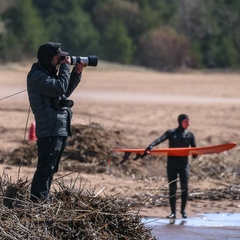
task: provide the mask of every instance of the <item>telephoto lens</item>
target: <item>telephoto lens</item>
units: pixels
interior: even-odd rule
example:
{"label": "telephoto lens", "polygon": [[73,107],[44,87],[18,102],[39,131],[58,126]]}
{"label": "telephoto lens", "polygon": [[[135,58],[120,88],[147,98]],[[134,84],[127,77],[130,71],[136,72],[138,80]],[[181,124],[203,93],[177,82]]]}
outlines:
{"label": "telephoto lens", "polygon": [[71,60],[71,65],[76,65],[76,64],[81,62],[81,61],[85,64],[89,66],[95,66],[93,67],[97,66],[98,62],[98,57],[94,55],[89,56],[85,57],[79,56],[70,56]]}

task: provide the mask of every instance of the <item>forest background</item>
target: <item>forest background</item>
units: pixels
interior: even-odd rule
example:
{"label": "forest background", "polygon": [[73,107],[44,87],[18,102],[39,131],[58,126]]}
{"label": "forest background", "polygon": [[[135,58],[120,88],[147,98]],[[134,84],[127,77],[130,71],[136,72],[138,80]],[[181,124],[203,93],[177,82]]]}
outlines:
{"label": "forest background", "polygon": [[196,69],[240,69],[240,33],[239,29],[240,17],[240,0],[107,0],[70,0],[66,1],[58,0],[0,0],[0,62],[20,61],[26,58],[36,56],[37,48],[43,43],[49,41],[61,42],[63,50],[68,50],[70,55],[78,55],[82,56],[97,55],[99,59],[118,63],[143,66],[162,71],[173,71],[185,68]]}

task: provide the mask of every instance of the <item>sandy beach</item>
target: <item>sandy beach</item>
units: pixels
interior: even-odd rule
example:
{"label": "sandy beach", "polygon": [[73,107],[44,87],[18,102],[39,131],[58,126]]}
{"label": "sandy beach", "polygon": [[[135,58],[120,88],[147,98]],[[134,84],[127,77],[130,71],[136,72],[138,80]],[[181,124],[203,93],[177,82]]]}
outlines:
{"label": "sandy beach", "polygon": [[[191,124],[190,129],[194,132],[198,146],[213,145],[228,142],[240,143],[240,123],[239,119],[240,105],[239,93],[240,89],[240,73],[212,72],[196,72],[162,73],[141,68],[115,65],[100,62],[97,68],[88,67],[83,74],[82,82],[71,97],[75,103],[72,110],[74,114],[72,124],[88,124],[92,122],[97,123],[107,129],[115,129],[132,141],[130,148],[144,148],[167,129],[177,127],[176,117],[183,112],[190,116]],[[29,126],[34,120],[30,110],[26,91],[26,75],[32,63],[26,62],[15,64],[9,64],[0,68],[0,98],[1,102],[0,109],[1,116],[0,121],[1,136],[0,141],[0,153],[3,158],[16,148],[22,145],[28,134]],[[81,182],[85,182],[85,187],[94,188],[107,194],[112,194],[127,198],[136,194],[148,192],[152,196],[162,187],[167,186],[165,169],[160,165],[151,165],[150,161],[145,167],[149,178],[143,179],[136,179],[132,176],[122,178],[109,172],[97,174],[80,173]],[[201,200],[188,201],[187,212],[190,218],[196,217],[198,213],[240,213],[240,200],[232,200],[227,199],[219,201]],[[190,179],[189,188],[197,188],[202,191],[209,189],[219,189],[232,184],[239,184],[240,168],[239,157],[229,152],[226,164],[234,164],[234,168],[238,170],[235,175],[222,180],[206,175],[201,181],[193,176]],[[35,168],[26,167],[10,166],[3,161],[0,165],[0,173],[7,173],[14,181],[20,176],[26,176],[31,179]],[[169,212],[169,205],[156,207],[145,207],[139,206],[138,210],[143,217],[149,217],[164,218]],[[60,171],[55,178],[62,177],[67,181],[77,176],[77,172],[65,177],[67,171]],[[191,167],[197,172],[197,161],[201,161],[197,158]],[[162,143],[161,147],[167,147],[166,143]]]}

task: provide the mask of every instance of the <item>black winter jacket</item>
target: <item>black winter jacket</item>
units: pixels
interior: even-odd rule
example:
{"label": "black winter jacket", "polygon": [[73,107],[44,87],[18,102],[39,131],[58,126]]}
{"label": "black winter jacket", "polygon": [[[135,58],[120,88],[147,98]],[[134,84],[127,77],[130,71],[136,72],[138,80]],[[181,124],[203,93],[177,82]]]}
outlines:
{"label": "black winter jacket", "polygon": [[67,136],[71,135],[71,127],[70,127],[72,115],[71,109],[67,107],[56,107],[56,101],[60,99],[67,99],[78,85],[81,79],[81,74],[76,73],[74,67],[70,74],[70,66],[66,64],[60,64],[58,75],[54,74],[55,75],[50,76],[47,70],[38,62],[33,64],[31,69],[28,74],[27,79],[27,87],[30,104],[32,110],[35,118],[36,124],[36,135],[39,139],[40,137],[59,136]]}

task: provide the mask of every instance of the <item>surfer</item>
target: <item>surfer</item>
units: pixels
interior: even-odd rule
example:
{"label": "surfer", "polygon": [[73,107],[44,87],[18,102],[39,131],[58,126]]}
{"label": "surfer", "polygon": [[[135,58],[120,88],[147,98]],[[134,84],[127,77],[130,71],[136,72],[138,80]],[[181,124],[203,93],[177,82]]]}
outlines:
{"label": "surfer", "polygon": [[[167,163],[167,174],[169,185],[169,201],[171,210],[171,214],[166,217],[174,220],[176,217],[176,200],[177,182],[177,178],[179,174],[181,190],[181,210],[180,212],[183,218],[187,218],[187,213],[186,215],[185,208],[187,203],[188,193],[188,179],[189,171],[188,160],[188,156],[168,156]],[[177,148],[192,147],[196,147],[195,138],[193,133],[188,130],[190,123],[189,117],[185,114],[178,115],[178,127],[176,128],[167,130],[164,134],[151,143],[145,150],[145,154],[150,154],[153,147],[167,140],[169,141],[169,148]],[[193,157],[194,158],[198,157],[195,154]]]}

